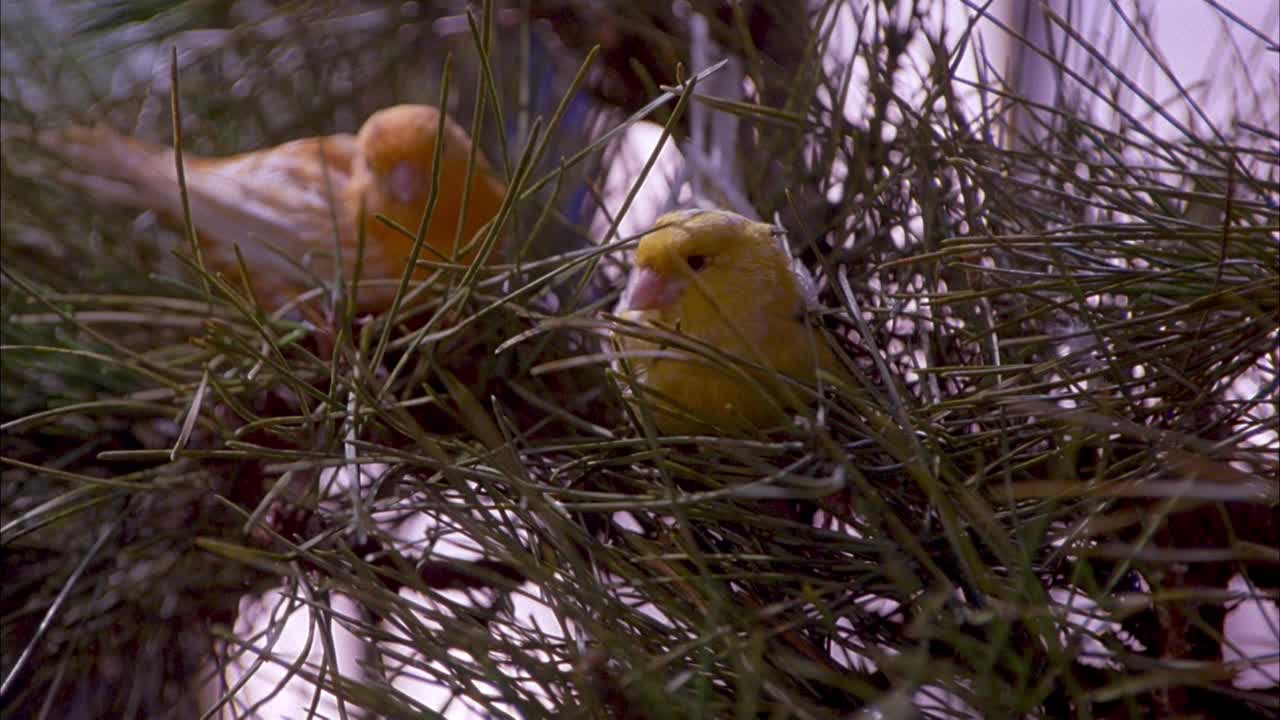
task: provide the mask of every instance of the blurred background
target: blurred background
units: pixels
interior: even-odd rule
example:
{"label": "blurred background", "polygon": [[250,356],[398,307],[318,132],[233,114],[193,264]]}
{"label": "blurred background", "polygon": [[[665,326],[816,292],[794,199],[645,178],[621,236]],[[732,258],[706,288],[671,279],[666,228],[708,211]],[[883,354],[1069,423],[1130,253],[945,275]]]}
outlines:
{"label": "blurred background", "polygon": [[[1278,343],[1280,320],[1280,6],[1267,2],[680,1],[542,0],[482,3],[12,2],[2,5],[0,274],[0,541],[3,545],[0,707],[6,717],[1033,717],[1272,716],[1280,709]],[[99,124],[168,147],[178,114],[185,154],[222,157],[311,136],[356,132],[373,111],[399,102],[438,105],[467,130],[512,199],[497,263],[474,276],[452,273],[446,298],[420,298],[327,339],[313,321],[245,306],[195,264],[180,222],[113,202],[77,179],[75,162],[32,141],[45,130]],[[821,323],[860,381],[831,393],[811,430],[745,440],[648,438],[631,421],[606,346],[634,241],[666,209],[715,205],[783,226],[793,255],[816,278]]]}

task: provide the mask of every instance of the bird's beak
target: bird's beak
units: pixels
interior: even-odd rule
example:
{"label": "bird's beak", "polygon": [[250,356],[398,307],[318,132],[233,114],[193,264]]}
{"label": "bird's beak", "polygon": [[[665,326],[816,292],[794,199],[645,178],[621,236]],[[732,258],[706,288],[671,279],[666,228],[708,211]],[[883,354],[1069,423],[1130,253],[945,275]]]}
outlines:
{"label": "bird's beak", "polygon": [[641,311],[665,308],[677,301],[685,289],[687,282],[684,278],[667,278],[652,268],[639,267],[628,289],[625,306],[627,310]]}
{"label": "bird's beak", "polygon": [[421,197],[426,184],[423,174],[412,162],[407,160],[397,163],[391,170],[388,177],[388,182],[390,193],[397,202],[407,205],[411,204],[417,199]]}

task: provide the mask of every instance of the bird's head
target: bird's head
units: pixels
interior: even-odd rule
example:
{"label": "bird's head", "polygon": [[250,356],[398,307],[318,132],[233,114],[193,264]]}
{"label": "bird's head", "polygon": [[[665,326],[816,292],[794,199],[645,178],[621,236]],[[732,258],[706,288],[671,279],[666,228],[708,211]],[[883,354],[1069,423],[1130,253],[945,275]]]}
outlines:
{"label": "bird's head", "polygon": [[747,310],[754,305],[773,302],[780,297],[799,297],[789,260],[779,241],[780,229],[727,211],[692,209],[671,212],[658,219],[654,228],[640,240],[635,257],[636,269],[624,299],[624,309],[630,311],[653,311],[686,315],[695,307],[715,303],[719,312]]}
{"label": "bird's head", "polygon": [[410,230],[417,227],[432,189],[433,164],[438,142],[442,142],[439,176],[444,179],[439,190],[435,227],[426,241],[440,253],[452,249],[459,215],[463,212],[463,195],[473,156],[475,164],[462,239],[464,243],[498,213],[506,191],[481,153],[472,154],[472,142],[466,130],[432,106],[405,104],[382,109],[369,117],[358,132],[357,141],[362,161],[353,174],[352,188],[363,194],[367,212],[383,214]]}
{"label": "bird's head", "polygon": [[[380,188],[394,202],[421,210],[430,190],[433,158],[441,129],[440,111],[432,106],[405,104],[382,109],[370,116],[358,132],[357,141],[370,173],[379,180]],[[443,130],[442,175],[456,172],[454,165],[460,162],[464,168],[470,153],[471,143],[467,133],[450,118],[445,116]],[[482,171],[489,172],[482,156],[476,156]]]}

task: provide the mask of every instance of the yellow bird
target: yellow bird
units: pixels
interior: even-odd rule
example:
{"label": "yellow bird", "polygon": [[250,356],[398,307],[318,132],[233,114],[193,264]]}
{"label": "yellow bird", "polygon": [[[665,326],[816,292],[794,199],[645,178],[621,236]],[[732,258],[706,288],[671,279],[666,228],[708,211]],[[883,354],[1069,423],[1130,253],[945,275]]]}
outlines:
{"label": "yellow bird", "polygon": [[[624,356],[635,374],[637,397],[651,405],[657,429],[668,434],[693,434],[714,429],[740,431],[778,426],[784,419],[784,411],[798,405],[805,392],[784,378],[813,383],[819,368],[838,376],[845,373],[822,337],[808,324],[806,311],[812,298],[811,282],[796,270],[783,245],[782,229],[721,210],[688,209],[667,213],[640,241],[635,254],[635,268],[619,309],[622,318],[654,327],[646,338],[620,337]],[[693,345],[710,347],[709,358],[687,351]],[[670,342],[661,342],[652,335],[664,331],[675,333]],[[716,358],[717,351],[729,358]]]}

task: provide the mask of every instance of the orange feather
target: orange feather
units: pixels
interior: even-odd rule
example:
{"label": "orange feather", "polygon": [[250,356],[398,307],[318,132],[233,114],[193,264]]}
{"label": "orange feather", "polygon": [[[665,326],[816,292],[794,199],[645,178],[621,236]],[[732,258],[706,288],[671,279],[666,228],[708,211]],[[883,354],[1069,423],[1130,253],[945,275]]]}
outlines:
{"label": "orange feather", "polygon": [[[336,246],[341,246],[345,279],[350,281],[355,267],[360,223],[366,238],[358,306],[361,312],[378,312],[390,307],[397,283],[372,281],[400,279],[414,240],[373,217],[380,213],[412,233],[417,231],[431,191],[433,157],[440,127],[440,111],[426,105],[399,105],[378,111],[369,117],[356,135],[340,134],[295,140],[273,147],[226,157],[183,156],[192,221],[208,268],[238,277],[235,247],[244,255],[254,293],[267,309],[277,308],[319,279],[327,281],[334,277]],[[100,126],[36,132],[35,141],[61,158],[70,169],[60,177],[88,191],[100,201],[156,211],[171,222],[182,223],[183,214],[173,148],[123,136],[110,128]],[[482,155],[477,152],[469,196],[464,209],[464,187],[472,152],[471,139],[457,123],[444,118],[438,201],[427,233],[421,259],[451,258],[463,263],[472,261],[479,246],[478,232],[497,215],[506,191]],[[414,277],[421,279],[427,272],[419,268]]]}

